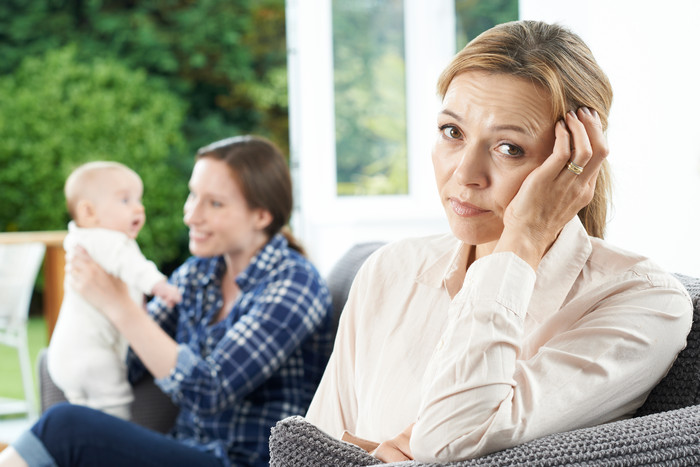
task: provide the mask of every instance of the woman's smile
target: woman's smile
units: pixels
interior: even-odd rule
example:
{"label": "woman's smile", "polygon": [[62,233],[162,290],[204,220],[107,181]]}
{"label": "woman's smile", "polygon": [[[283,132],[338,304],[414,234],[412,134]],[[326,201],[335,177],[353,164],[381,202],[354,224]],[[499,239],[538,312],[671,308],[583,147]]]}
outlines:
{"label": "woman's smile", "polygon": [[211,236],[209,234],[191,229],[190,229],[189,233],[189,237],[191,240],[200,242],[204,241]]}

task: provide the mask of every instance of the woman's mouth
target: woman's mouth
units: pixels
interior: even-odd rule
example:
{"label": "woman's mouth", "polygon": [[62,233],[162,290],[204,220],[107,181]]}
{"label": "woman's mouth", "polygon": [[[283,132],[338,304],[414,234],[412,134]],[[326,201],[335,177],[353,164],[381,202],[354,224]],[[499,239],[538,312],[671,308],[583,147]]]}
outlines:
{"label": "woman's mouth", "polygon": [[189,235],[190,240],[197,241],[201,241],[205,240],[208,236],[207,234],[190,230]]}
{"label": "woman's mouth", "polygon": [[460,201],[454,198],[450,198],[449,201],[453,210],[458,216],[463,217],[471,217],[486,213],[491,211],[482,209],[478,207],[468,203]]}

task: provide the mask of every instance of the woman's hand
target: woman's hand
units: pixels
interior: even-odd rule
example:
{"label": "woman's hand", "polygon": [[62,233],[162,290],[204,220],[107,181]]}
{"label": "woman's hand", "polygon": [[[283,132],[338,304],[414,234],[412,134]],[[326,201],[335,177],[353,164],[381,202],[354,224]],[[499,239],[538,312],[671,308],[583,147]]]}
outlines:
{"label": "woman's hand", "polygon": [[68,275],[69,283],[74,289],[78,293],[88,302],[103,313],[113,322],[118,319],[121,311],[128,308],[128,304],[133,302],[130,297],[126,284],[118,278],[109,274],[90,257],[86,250],[78,246],[73,254],[67,258],[66,271]]}
{"label": "woman's hand", "polygon": [[66,270],[69,283],[82,297],[99,310],[113,323],[155,378],[163,378],[169,375],[176,364],[178,352],[177,343],[167,334],[144,312],[142,304],[138,304],[131,299],[126,283],[104,271],[89,255],[83,248],[77,247],[75,252],[67,258]]}
{"label": "woman's hand", "polygon": [[413,460],[410,448],[410,439],[414,424],[410,424],[404,431],[394,438],[381,443],[375,450],[371,452],[373,456],[386,463]]}
{"label": "woman's hand", "polygon": [[[564,120],[555,124],[555,141],[552,155],[548,157],[542,165],[530,173],[505,211],[504,216],[504,230],[494,251],[513,251],[526,261],[535,269],[546,252],[565,225],[584,207],[592,200],[599,171],[608,151],[600,119],[597,113],[586,108],[580,108],[577,113],[569,112]],[[575,173],[567,167],[569,160],[584,170],[579,174]]]}

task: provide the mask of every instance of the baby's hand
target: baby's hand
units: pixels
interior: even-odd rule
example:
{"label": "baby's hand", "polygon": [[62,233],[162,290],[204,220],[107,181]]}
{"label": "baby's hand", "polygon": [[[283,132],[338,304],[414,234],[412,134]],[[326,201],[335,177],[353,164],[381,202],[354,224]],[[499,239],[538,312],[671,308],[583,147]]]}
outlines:
{"label": "baby's hand", "polygon": [[158,297],[165,302],[168,307],[170,308],[181,301],[182,297],[177,287],[170,284],[165,280],[155,284],[152,290],[152,294]]}

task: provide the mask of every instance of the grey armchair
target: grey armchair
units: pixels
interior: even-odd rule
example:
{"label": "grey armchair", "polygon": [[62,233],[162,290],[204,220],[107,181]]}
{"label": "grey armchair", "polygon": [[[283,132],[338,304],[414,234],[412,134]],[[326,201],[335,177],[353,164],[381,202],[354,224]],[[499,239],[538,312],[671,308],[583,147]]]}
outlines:
{"label": "grey armchair", "polygon": [[[153,383],[153,377],[147,376],[136,384],[133,388],[134,394],[134,400],[131,407],[131,420],[138,424],[165,434],[173,427],[178,410],[168,397]],[[38,359],[39,387],[41,413],[45,412],[50,406],[66,401],[64,394],[51,379],[46,366],[46,349],[41,349]]]}
{"label": "grey armchair", "polygon": [[[451,467],[487,466],[639,465],[700,465],[700,330],[700,279],[677,275],[692,296],[694,308],[693,324],[686,347],[680,354],[669,373],[654,389],[645,403],[633,418],[568,432],[555,434],[476,459],[439,465]],[[272,430],[270,439],[271,467],[286,467],[362,466],[379,464],[379,461],[354,445],[335,439],[299,417],[291,417],[278,422]],[[329,278],[334,298],[341,297],[333,306],[340,306],[347,298],[347,292],[356,272],[369,254],[381,244],[365,244],[354,247],[338,263]],[[428,465],[412,461],[387,465],[406,467],[424,467]]]}

